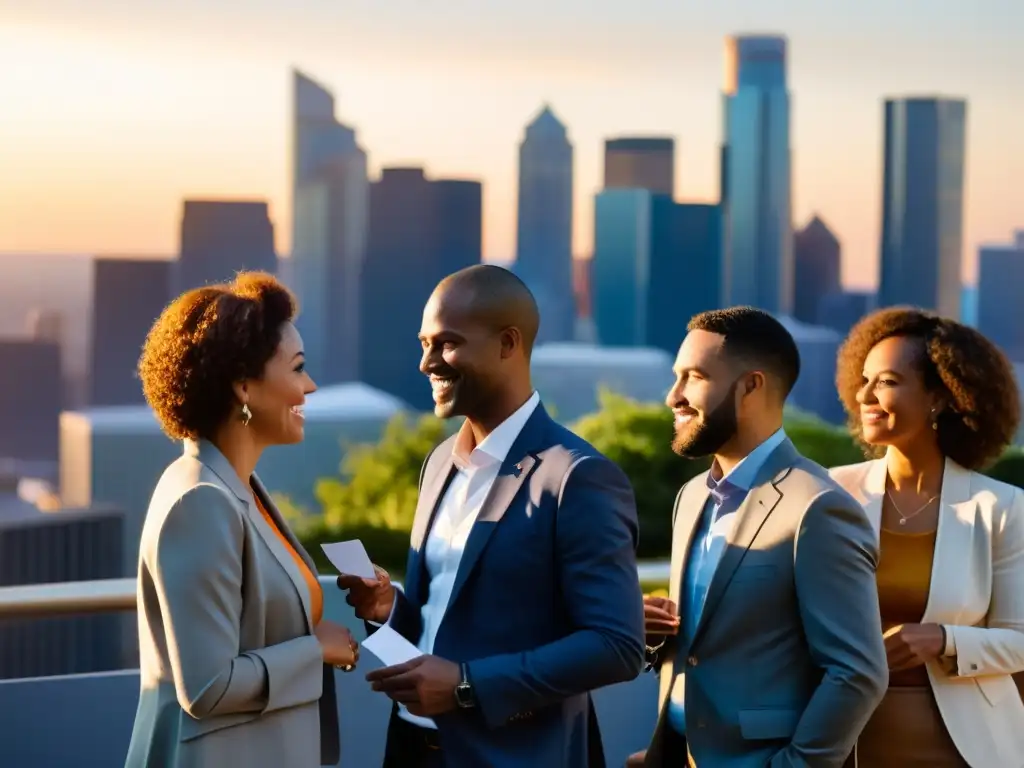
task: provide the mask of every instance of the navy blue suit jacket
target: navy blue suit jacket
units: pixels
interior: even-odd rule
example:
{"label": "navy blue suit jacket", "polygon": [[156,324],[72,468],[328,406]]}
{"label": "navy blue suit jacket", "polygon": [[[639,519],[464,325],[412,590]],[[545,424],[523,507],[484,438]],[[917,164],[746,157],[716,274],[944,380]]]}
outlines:
{"label": "navy blue suit jacket", "polygon": [[[637,571],[638,522],[633,491],[624,473],[579,436],[554,422],[539,404],[514,443],[469,535],[448,607],[435,639],[434,655],[467,664],[478,706],[435,717],[447,765],[468,765],[585,768],[603,765],[603,754],[589,691],[637,677],[644,666],[645,641],[642,596]],[[390,626],[416,644],[422,632],[421,610],[430,586],[422,551],[438,505],[455,471],[452,458],[453,437],[438,446],[424,462],[404,589],[398,596]]]}

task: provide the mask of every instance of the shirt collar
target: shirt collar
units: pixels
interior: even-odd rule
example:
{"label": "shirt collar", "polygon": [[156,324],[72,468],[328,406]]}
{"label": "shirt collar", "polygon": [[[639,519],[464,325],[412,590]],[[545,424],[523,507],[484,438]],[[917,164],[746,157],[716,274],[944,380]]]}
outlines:
{"label": "shirt collar", "polygon": [[487,436],[479,445],[475,445],[473,434],[468,422],[463,422],[452,449],[453,461],[460,470],[475,469],[501,462],[505,460],[515,441],[540,402],[539,394],[534,391],[530,398]]}
{"label": "shirt collar", "polygon": [[721,470],[716,460],[707,478],[708,489],[716,490],[723,486],[735,488],[745,491],[749,490],[761,468],[772,453],[787,437],[782,427],[760,444],[746,456],[725,476],[721,476]]}

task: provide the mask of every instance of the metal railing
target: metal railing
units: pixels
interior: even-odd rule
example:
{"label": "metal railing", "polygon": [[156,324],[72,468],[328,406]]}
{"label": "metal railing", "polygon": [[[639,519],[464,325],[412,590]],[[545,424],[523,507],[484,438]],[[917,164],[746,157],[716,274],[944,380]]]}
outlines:
{"label": "metal railing", "polygon": [[[136,610],[136,578],[122,578],[103,580],[53,583],[0,587],[0,618],[50,616]],[[641,580],[667,580],[669,568],[667,563],[642,564],[638,572]],[[321,576],[319,581],[326,586],[333,586],[336,581],[334,576]]]}
{"label": "metal railing", "polygon": [[31,617],[83,613],[95,613],[115,611],[134,611],[136,607],[136,580],[131,578],[105,580],[36,584],[5,587],[0,588],[0,617]]}
{"label": "metal railing", "polygon": [[[121,578],[115,579],[38,584],[4,587],[0,587],[0,618],[21,617],[34,617],[136,610],[136,578]],[[320,576],[320,582],[325,585],[334,585],[336,577]]]}

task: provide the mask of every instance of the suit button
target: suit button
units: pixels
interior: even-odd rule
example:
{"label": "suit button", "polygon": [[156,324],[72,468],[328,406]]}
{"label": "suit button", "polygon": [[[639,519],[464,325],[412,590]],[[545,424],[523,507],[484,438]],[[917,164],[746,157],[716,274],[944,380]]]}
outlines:
{"label": "suit button", "polygon": [[697,727],[700,729],[706,728],[706,722],[702,720],[701,720],[697,722]]}
{"label": "suit button", "polygon": [[694,667],[698,665],[698,660],[695,656],[692,656],[688,657],[687,662],[688,666]]}

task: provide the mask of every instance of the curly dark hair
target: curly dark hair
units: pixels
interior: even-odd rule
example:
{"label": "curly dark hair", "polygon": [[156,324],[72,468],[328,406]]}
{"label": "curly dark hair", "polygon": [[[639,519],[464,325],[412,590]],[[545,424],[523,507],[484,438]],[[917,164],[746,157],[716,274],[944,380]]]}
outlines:
{"label": "curly dark hair", "polygon": [[173,439],[209,438],[236,406],[233,384],[244,379],[259,379],[279,346],[282,325],[297,316],[297,304],[291,292],[272,275],[260,272],[242,272],[229,284],[210,285],[188,291],[170,303],[153,325],[144,343],[138,369],[144,394],[166,434]]}
{"label": "curly dark hair", "polygon": [[839,351],[835,384],[847,413],[850,431],[871,458],[885,452],[864,442],[857,394],[863,383],[863,365],[871,349],[886,338],[899,337],[917,339],[922,344],[917,366],[926,388],[941,395],[946,405],[937,418],[938,442],[943,454],[962,466],[972,470],[982,469],[998,458],[1013,440],[1020,421],[1019,394],[1013,368],[1003,353],[981,333],[958,322],[912,307],[894,307],[877,311],[863,318],[852,330]]}

